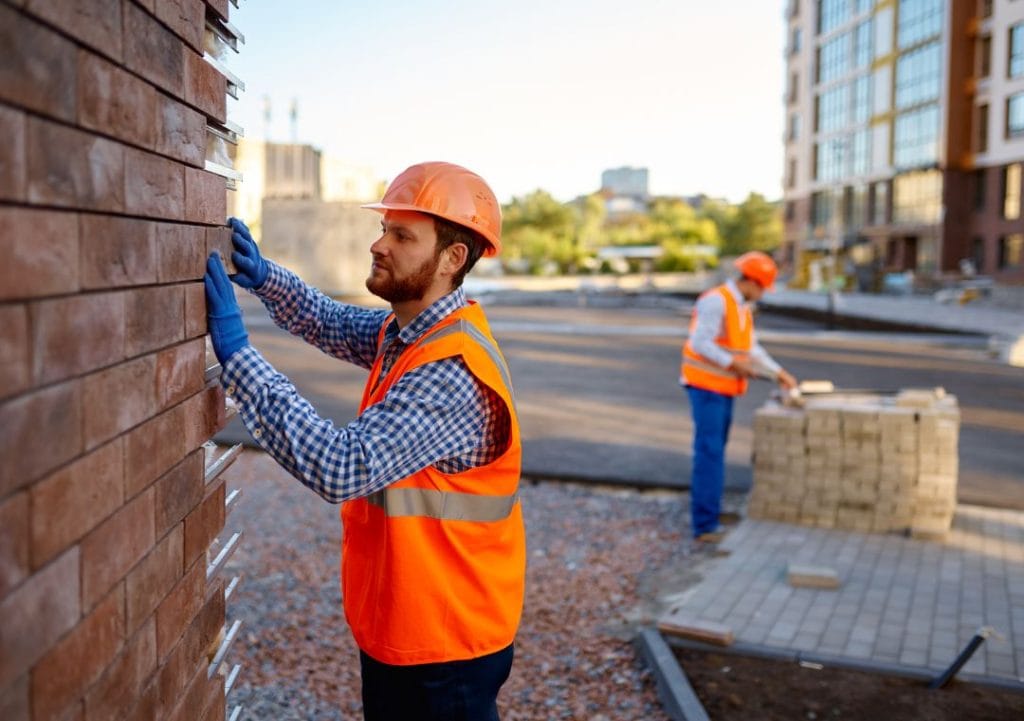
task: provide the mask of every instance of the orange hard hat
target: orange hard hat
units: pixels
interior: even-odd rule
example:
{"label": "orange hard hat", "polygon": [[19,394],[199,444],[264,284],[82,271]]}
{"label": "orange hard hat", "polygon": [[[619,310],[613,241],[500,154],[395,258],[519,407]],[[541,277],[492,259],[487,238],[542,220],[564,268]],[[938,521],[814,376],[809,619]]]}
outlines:
{"label": "orange hard hat", "polygon": [[382,212],[389,210],[409,210],[435,215],[479,233],[488,243],[483,255],[495,256],[501,251],[501,210],[493,191],[480,176],[460,166],[444,162],[426,162],[410,166],[391,182],[380,202],[360,206]]}
{"label": "orange hard hat", "polygon": [[776,264],[771,257],[761,251],[750,251],[738,257],[735,261],[735,266],[742,275],[752,279],[766,289],[772,289],[778,270]]}

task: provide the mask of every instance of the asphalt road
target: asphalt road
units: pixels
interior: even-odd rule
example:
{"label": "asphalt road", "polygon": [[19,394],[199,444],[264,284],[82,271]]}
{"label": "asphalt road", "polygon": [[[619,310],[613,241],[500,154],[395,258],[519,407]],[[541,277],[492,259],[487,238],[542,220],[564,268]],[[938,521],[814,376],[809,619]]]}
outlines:
{"label": "asphalt road", "polygon": [[[585,306],[572,294],[508,295],[482,299],[511,369],[524,440],[524,475],[681,487],[688,486],[692,429],[685,393],[677,384],[679,353],[691,305],[682,299],[591,297]],[[1024,371],[987,359],[980,341],[953,337],[827,332],[815,323],[762,313],[756,322],[764,344],[780,363],[801,379],[830,379],[840,388],[895,389],[940,386],[958,396],[962,413],[959,493],[961,501],[1024,509]],[[272,326],[259,305],[246,298],[246,320],[253,344],[327,417],[343,425],[355,416],[366,372],[330,358]],[[750,488],[753,413],[771,393],[772,385],[759,382],[737,403],[727,457],[727,486],[736,490]],[[249,440],[237,418],[218,438],[224,442]]]}

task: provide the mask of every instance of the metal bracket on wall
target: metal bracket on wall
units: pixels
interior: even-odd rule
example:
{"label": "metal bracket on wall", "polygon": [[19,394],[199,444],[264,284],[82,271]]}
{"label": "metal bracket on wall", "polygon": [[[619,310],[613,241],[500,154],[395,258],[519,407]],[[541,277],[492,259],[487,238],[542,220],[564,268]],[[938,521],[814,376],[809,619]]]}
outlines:
{"label": "metal bracket on wall", "polygon": [[227,188],[231,190],[237,190],[237,184],[242,181],[242,174],[234,169],[212,161],[206,160],[203,168],[207,171],[225,178],[227,181]]}
{"label": "metal bracket on wall", "polygon": [[224,599],[226,603],[239,585],[241,580],[241,576],[235,576],[230,582],[227,586],[224,591]]}
{"label": "metal bracket on wall", "polygon": [[[212,450],[207,446],[207,461],[204,474],[205,482],[208,485],[215,480],[237,459],[241,452],[242,448],[242,444],[236,444],[211,460],[210,459],[216,452],[217,447],[214,443],[214,449]],[[236,489],[235,493],[240,493]]]}
{"label": "metal bracket on wall", "polygon": [[227,119],[223,124],[207,118],[207,132],[231,144],[236,145],[241,137],[244,137],[244,128],[233,122]]}
{"label": "metal bracket on wall", "polygon": [[203,54],[203,59],[224,76],[227,82],[227,94],[233,98],[238,100],[238,93],[245,90],[245,83],[235,75],[219,60],[207,52]]}
{"label": "metal bracket on wall", "polygon": [[241,705],[237,705],[232,711],[230,717],[229,715],[228,721],[239,721],[243,708]]}
{"label": "metal bracket on wall", "polygon": [[208,584],[217,576],[233,553],[237,550],[238,543],[242,535],[242,531],[236,531],[219,552],[213,561],[207,566],[206,573],[206,579]]}
{"label": "metal bracket on wall", "polygon": [[215,13],[212,9],[208,7],[206,18],[206,29],[213,33],[228,47],[237,53],[239,52],[238,45],[246,42],[243,34],[229,22]]}
{"label": "metal bracket on wall", "polygon": [[230,629],[226,633],[215,655],[213,660],[208,667],[208,679],[212,679],[229,651],[231,646],[237,637],[239,629],[241,625],[241,620],[235,620]]}

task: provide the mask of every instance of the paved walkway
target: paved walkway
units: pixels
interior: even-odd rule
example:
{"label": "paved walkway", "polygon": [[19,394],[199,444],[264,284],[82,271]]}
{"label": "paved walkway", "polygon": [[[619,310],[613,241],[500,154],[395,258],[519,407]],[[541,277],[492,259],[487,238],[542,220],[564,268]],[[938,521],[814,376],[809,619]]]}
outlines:
{"label": "paved walkway", "polygon": [[[662,620],[678,624],[700,619],[730,626],[737,642],[787,651],[799,651],[861,663],[906,667],[908,671],[940,672],[948,667],[981,625],[993,626],[1005,639],[989,638],[962,670],[961,674],[1024,684],[1024,512],[960,505],[946,542],[923,541],[897,536],[809,528],[768,521],[745,520],[731,531],[722,545],[731,555],[710,561],[710,571],[700,583],[683,594]],[[829,567],[837,571],[842,585],[836,591],[792,587],[785,580],[789,562]]]}

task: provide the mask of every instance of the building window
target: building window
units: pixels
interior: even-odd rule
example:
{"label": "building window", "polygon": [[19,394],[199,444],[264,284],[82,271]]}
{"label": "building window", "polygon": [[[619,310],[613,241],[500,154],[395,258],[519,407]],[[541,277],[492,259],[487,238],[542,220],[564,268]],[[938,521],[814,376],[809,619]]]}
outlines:
{"label": "building window", "polygon": [[789,141],[795,141],[799,139],[801,130],[801,116],[795,112],[794,114],[790,115],[787,137]]}
{"label": "building window", "polygon": [[942,204],[942,176],[940,170],[928,170],[928,171],[909,173],[897,176],[893,182],[893,222],[901,224],[935,224],[939,222]]}
{"label": "building window", "polygon": [[1024,263],[1024,234],[1017,233],[1001,237],[999,243],[999,269],[1005,269],[1019,267]]}
{"label": "building window", "polygon": [[790,43],[790,54],[793,55],[800,52],[802,44],[802,30],[798,27],[792,29]]}
{"label": "building window", "polygon": [[812,225],[815,227],[825,227],[830,223],[832,215],[832,198],[831,193],[820,191],[812,194],[811,203],[812,201]]}
{"label": "building window", "polygon": [[870,165],[871,154],[870,143],[870,129],[864,128],[853,134],[850,163],[850,173],[855,176],[867,175]]}
{"label": "building window", "polygon": [[789,85],[787,93],[787,96],[790,103],[795,103],[798,98],[798,82],[799,78],[797,72],[792,72],[789,77]]}
{"label": "building window", "polygon": [[849,138],[836,137],[816,144],[815,149],[815,179],[824,182],[834,181],[845,176],[846,155]]}
{"label": "building window", "polygon": [[987,179],[987,174],[985,169],[980,169],[973,172],[973,182],[974,208],[978,211],[983,211],[986,203]]}
{"label": "building window", "polygon": [[1022,163],[1012,163],[1003,169],[1003,188],[1004,192],[1003,217],[1009,220],[1017,220],[1020,216],[1021,194],[1021,181]]}
{"label": "building window", "polygon": [[847,21],[850,17],[852,4],[847,0],[818,0],[818,34],[826,34]]}
{"label": "building window", "polygon": [[939,138],[939,123],[940,119],[938,107],[931,105],[902,114],[896,118],[894,136],[894,164],[899,168],[906,169],[932,165],[938,162]]}
{"label": "building window", "polygon": [[985,243],[984,238],[976,237],[972,241],[972,245],[970,259],[976,272],[983,273],[985,268]]}
{"label": "building window", "polygon": [[885,225],[888,221],[888,182],[883,181],[872,184],[869,201],[870,205],[869,210],[870,215],[869,222],[875,225]]}
{"label": "building window", "polygon": [[861,68],[868,66],[871,60],[872,54],[872,24],[870,20],[866,20],[857,26],[854,36],[854,67]]}
{"label": "building window", "polygon": [[993,10],[993,0],[979,0],[979,12],[982,18],[986,18],[991,17]]}
{"label": "building window", "polygon": [[991,71],[991,35],[985,35],[979,37],[977,41],[977,56],[976,60],[977,76],[980,78],[988,78]]}
{"label": "building window", "polygon": [[1009,54],[1008,73],[1010,77],[1024,76],[1024,21],[1011,27],[1009,31]]}
{"label": "building window", "polygon": [[849,110],[849,100],[850,88],[849,84],[843,84],[818,95],[816,99],[816,119],[815,130],[822,133],[834,132],[843,128],[848,124],[850,115]]}
{"label": "building window", "polygon": [[817,82],[823,84],[841,77],[850,71],[851,46],[851,33],[844,33],[820,46],[818,53],[818,68]]}
{"label": "building window", "polygon": [[796,184],[796,178],[797,168],[796,159],[791,158],[788,162],[786,184],[787,188],[793,188]]}
{"label": "building window", "polygon": [[936,42],[907,53],[898,59],[896,70],[896,87],[895,91],[896,107],[902,109],[937,99],[940,93],[941,71],[941,63],[940,44]]}
{"label": "building window", "polygon": [[983,104],[977,107],[977,153],[985,153],[988,149],[989,104]]}
{"label": "building window", "polygon": [[929,38],[939,35],[942,29],[945,0],[899,0],[897,35],[898,45],[901,49],[909,47]]}
{"label": "building window", "polygon": [[795,205],[793,201],[786,201],[784,207],[784,217],[786,221],[792,221],[795,216]]}
{"label": "building window", "polygon": [[1007,101],[1007,119],[1006,136],[1009,138],[1024,136],[1024,91],[1009,97]]}
{"label": "building window", "polygon": [[856,124],[866,123],[870,116],[872,99],[871,90],[871,75],[864,75],[859,77],[853,82],[852,117],[852,122]]}

